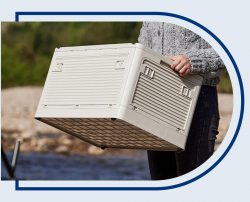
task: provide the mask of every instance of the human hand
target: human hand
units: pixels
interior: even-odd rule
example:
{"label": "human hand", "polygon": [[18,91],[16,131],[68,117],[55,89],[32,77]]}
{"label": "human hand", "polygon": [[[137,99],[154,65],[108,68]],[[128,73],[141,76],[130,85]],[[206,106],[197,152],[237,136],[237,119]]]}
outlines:
{"label": "human hand", "polygon": [[185,55],[179,55],[175,56],[165,56],[168,58],[172,60],[173,60],[173,64],[171,66],[172,69],[178,72],[180,76],[184,76],[188,74],[191,70],[191,64],[187,56]]}

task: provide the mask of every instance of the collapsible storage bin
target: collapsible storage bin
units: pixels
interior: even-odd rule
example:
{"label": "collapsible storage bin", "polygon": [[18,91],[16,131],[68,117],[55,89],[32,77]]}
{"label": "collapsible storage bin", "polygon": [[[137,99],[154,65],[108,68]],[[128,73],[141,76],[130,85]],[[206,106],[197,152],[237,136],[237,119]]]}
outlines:
{"label": "collapsible storage bin", "polygon": [[68,133],[101,148],[129,148],[153,150],[167,150],[172,151],[180,149],[184,149],[197,100],[202,82],[202,77],[196,74],[190,74],[184,77],[180,77],[177,73],[170,68],[172,61],[152,50],[138,43],[136,44],[125,44],[105,45],[56,48],[52,60],[46,81],[36,114],[35,118],[43,122]]}

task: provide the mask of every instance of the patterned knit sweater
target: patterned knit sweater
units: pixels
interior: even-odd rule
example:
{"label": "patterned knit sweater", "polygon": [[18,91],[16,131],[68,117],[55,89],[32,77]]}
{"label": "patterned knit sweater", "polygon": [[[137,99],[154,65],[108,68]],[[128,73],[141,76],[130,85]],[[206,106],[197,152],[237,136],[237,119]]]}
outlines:
{"label": "patterned knit sweater", "polygon": [[211,46],[211,45],[198,35],[191,31],[187,29],[177,25],[164,22],[143,22],[138,41],[142,44],[165,56],[185,55],[189,58],[191,65],[191,73],[196,73],[200,75],[204,78],[203,85],[216,86],[220,81],[219,75],[227,71],[225,66],[222,60],[216,52]]}

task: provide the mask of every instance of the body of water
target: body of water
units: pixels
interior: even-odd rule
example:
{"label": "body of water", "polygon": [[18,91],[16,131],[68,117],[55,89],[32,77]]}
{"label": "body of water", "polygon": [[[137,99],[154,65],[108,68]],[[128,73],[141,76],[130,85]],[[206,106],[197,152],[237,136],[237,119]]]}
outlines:
{"label": "body of water", "polygon": [[[150,176],[148,164],[147,160],[146,155],[139,157],[134,157],[107,155],[96,156],[84,155],[75,155],[65,156],[57,154],[47,153],[28,153],[20,152],[17,165],[16,172],[16,179],[35,180],[150,180]],[[1,177],[4,178],[9,177],[2,161],[1,170]],[[12,152],[6,152],[9,162],[12,156]]]}

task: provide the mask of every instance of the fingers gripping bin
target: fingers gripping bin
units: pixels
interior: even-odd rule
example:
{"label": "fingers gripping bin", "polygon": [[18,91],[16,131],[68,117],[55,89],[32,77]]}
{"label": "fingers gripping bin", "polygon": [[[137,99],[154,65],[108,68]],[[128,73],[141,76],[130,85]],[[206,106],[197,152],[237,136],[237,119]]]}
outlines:
{"label": "fingers gripping bin", "polygon": [[196,74],[190,74],[184,77],[181,77],[169,67],[173,62],[167,58],[140,44],[118,44],[114,45],[85,46],[61,48],[55,50],[41,98],[37,110],[35,118],[43,122],[90,143],[96,146],[104,148],[129,148],[153,150],[167,150],[172,151],[180,149],[184,149],[197,100],[202,82],[202,77]]}

